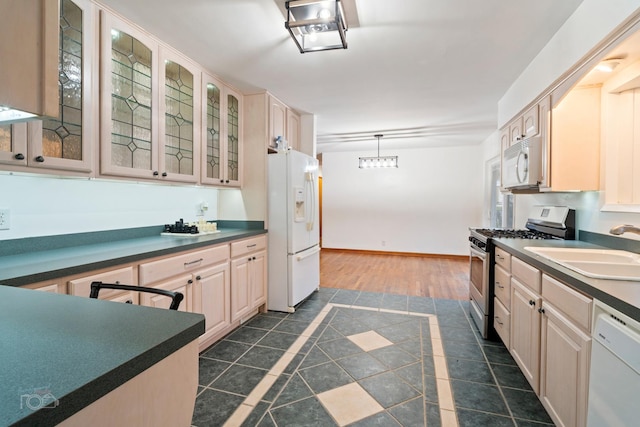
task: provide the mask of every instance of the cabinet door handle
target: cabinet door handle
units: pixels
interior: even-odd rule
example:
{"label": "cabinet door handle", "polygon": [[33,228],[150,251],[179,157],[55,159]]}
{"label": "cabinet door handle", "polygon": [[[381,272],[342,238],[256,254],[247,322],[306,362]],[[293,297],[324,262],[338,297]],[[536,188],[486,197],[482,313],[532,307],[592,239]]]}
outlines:
{"label": "cabinet door handle", "polygon": [[16,153],[18,154],[15,154],[14,158],[17,160],[24,160],[25,156],[21,153]]}
{"label": "cabinet door handle", "polygon": [[203,258],[200,258],[200,259],[189,262],[185,262],[184,265],[186,267],[194,264],[199,263],[203,261]]}
{"label": "cabinet door handle", "polygon": [[535,306],[535,304],[536,304],[534,300],[530,300],[529,303],[531,306]]}
{"label": "cabinet door handle", "polygon": [[245,247],[250,248],[255,247],[258,245],[256,244],[251,244],[253,245],[248,245]]}
{"label": "cabinet door handle", "polygon": [[35,157],[35,161],[41,163],[45,161],[45,159],[42,155],[38,155],[40,156]]}
{"label": "cabinet door handle", "polygon": [[539,308],[538,311],[539,313],[544,314],[545,312],[546,311],[542,308]]}
{"label": "cabinet door handle", "polygon": [[498,324],[503,325],[503,323],[500,319],[500,318],[496,316],[495,319]]}

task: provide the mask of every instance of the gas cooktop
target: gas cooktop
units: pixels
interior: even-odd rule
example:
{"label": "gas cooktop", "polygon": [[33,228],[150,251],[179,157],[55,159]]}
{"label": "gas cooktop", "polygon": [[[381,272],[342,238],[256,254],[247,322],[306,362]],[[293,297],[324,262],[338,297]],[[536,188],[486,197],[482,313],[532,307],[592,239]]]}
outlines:
{"label": "gas cooktop", "polygon": [[484,229],[473,229],[478,233],[486,237],[493,238],[510,238],[533,239],[560,239],[560,237],[554,236],[550,234],[534,230],[526,229]]}

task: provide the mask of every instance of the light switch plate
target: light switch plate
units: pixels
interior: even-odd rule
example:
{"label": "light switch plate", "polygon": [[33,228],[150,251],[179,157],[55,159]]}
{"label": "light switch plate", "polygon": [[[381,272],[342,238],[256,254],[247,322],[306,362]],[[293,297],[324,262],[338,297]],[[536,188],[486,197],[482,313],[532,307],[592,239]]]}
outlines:
{"label": "light switch plate", "polygon": [[0,209],[0,230],[9,230],[10,228],[10,210],[8,209]]}

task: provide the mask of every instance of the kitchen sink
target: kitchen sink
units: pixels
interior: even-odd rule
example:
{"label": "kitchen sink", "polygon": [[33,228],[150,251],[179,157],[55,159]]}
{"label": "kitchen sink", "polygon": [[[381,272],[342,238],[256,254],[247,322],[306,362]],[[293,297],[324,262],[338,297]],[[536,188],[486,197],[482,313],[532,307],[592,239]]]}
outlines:
{"label": "kitchen sink", "polygon": [[523,248],[529,251],[588,277],[604,279],[635,281],[640,281],[640,254],[620,250],[600,249],[572,248],[530,247]]}

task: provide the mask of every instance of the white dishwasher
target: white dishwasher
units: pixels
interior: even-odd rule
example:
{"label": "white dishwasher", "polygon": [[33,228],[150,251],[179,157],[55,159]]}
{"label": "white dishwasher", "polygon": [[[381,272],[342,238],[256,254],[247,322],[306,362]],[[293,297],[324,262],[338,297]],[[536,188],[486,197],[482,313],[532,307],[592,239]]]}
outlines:
{"label": "white dishwasher", "polygon": [[587,427],[627,427],[640,425],[640,407],[637,403],[640,396],[640,323],[599,301],[595,301],[593,337],[589,385],[589,398],[587,422]]}

